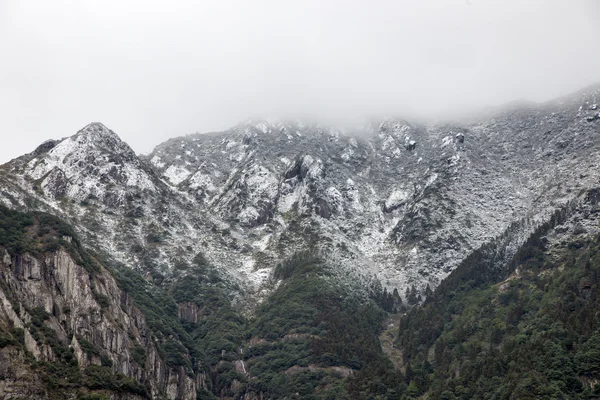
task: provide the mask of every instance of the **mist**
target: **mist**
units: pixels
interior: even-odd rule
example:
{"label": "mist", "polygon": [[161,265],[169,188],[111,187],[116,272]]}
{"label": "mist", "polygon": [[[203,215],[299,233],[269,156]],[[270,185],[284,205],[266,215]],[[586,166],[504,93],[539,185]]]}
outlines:
{"label": "mist", "polygon": [[437,119],[521,99],[543,102],[600,81],[600,2],[594,0],[485,1],[481,0],[383,0],[375,2],[344,0],[267,1],[217,0],[164,2],[158,1],[35,1],[1,0],[0,11],[0,164],[32,150],[45,139],[67,137],[91,121],[101,121],[142,154],[166,139],[190,133],[224,130],[249,117],[296,118],[306,115],[332,123],[354,121],[374,115],[390,115]]}

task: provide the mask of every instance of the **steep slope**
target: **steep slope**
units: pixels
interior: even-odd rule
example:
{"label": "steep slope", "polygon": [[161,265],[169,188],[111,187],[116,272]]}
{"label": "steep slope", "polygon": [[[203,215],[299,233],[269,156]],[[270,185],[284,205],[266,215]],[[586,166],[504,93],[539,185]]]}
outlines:
{"label": "steep slope", "polygon": [[[594,369],[580,369],[594,357],[595,299],[594,267],[595,243],[600,224],[597,218],[600,120],[597,116],[600,89],[592,88],[555,102],[503,110],[489,117],[452,124],[423,124],[388,118],[348,132],[325,126],[253,120],[225,132],[171,139],[146,157],[139,157],[107,127],[94,122],[73,136],[43,144],[36,150],[0,167],[0,200],[10,209],[0,208],[0,288],[4,297],[0,311],[0,386],[15,397],[53,398],[195,398],[267,399],[288,398],[380,398],[415,397],[427,393],[432,398],[496,395],[520,397],[531,386],[539,396],[587,396],[598,378]],[[520,369],[509,363],[524,350],[534,355],[543,345],[536,333],[564,347],[570,370]],[[398,346],[404,357],[394,357],[399,374],[378,343],[386,313],[416,305],[425,296],[426,302],[402,319]],[[560,340],[541,318],[548,312],[564,325]],[[72,224],[73,229],[39,210],[53,213]],[[480,375],[474,366],[496,365]],[[561,303],[560,314],[551,314],[552,306]],[[24,215],[8,209],[30,210]]]}
{"label": "steep slope", "polygon": [[[276,267],[276,275],[282,282],[248,320],[231,307],[226,288],[201,257],[196,258],[195,267],[185,279],[178,280],[167,290],[149,286],[132,270],[115,264],[84,248],[70,226],[46,213],[20,213],[0,206],[0,353],[0,392],[3,398],[28,399],[197,399],[313,398],[317,399],[355,397],[359,393],[393,395],[403,390],[403,384],[382,352],[377,339],[385,312],[378,304],[389,300],[379,286],[371,289],[371,299],[356,297],[356,288],[348,288],[333,279],[332,269],[309,254],[299,255]],[[384,384],[372,384],[375,374]]]}
{"label": "steep slope", "polygon": [[50,215],[41,213],[25,214],[11,211],[0,205],[0,368],[2,372],[0,391],[2,398],[26,399],[51,399],[82,398],[93,392],[125,399],[154,398],[196,399],[196,385],[203,381],[190,378],[183,366],[174,365],[164,353],[166,342],[157,330],[149,328],[144,315],[133,303],[133,299],[119,287],[112,274],[83,248],[70,227]]}
{"label": "steep slope", "polygon": [[501,246],[492,246],[472,255],[452,273],[422,306],[413,310],[401,319],[397,346],[404,354],[404,370],[409,391],[414,397],[426,393],[428,397],[448,399],[461,398],[595,398],[599,394],[597,358],[600,347],[597,315],[600,309],[598,279],[600,270],[599,245],[600,241],[599,188],[588,192],[556,213],[550,221],[539,228],[517,252],[513,260],[500,268],[493,261]]}
{"label": "steep slope", "polygon": [[300,249],[316,248],[348,275],[374,274],[387,286],[402,289],[413,284],[423,291],[427,284],[434,286],[474,249],[498,236],[513,223],[525,218],[540,222],[547,219],[554,208],[573,198],[580,190],[591,187],[599,178],[597,170],[600,125],[596,119],[600,90],[596,87],[553,102],[499,111],[490,117],[451,124],[425,125],[394,119],[375,122],[355,131],[345,132],[330,127],[273,121],[249,121],[225,132],[176,138],[159,145],[147,158],[159,175],[176,187],[194,197],[197,205],[230,225],[230,232],[252,240],[241,256],[242,273],[264,268]]}
{"label": "steep slope", "polygon": [[169,281],[186,272],[200,252],[234,288],[236,299],[251,308],[273,288],[272,271],[277,263],[304,249],[317,252],[338,270],[339,278],[361,282],[366,289],[376,278],[389,288],[403,289],[414,285],[419,292],[435,286],[475,249],[503,233],[514,222],[530,218],[530,228],[547,219],[555,209],[598,181],[600,119],[596,119],[600,90],[596,86],[554,102],[502,110],[484,118],[450,124],[420,124],[397,119],[375,121],[362,128],[346,132],[327,126],[271,121],[249,121],[225,132],[179,137],[159,145],[149,156],[140,158],[110,130],[98,123],[90,124],[72,137],[44,143],[35,151],[0,167],[0,199],[10,207],[48,210],[73,223],[92,244],[159,283]]}
{"label": "steep slope", "polygon": [[[224,230],[224,224],[205,214],[193,204],[187,196],[171,187],[160,178],[138,158],[128,145],[120,140],[116,134],[101,124],[95,122],[85,127],[75,135],[58,141],[46,142],[33,152],[2,166],[0,173],[0,199],[6,206],[29,210],[44,210],[60,216],[75,226],[90,245],[146,275],[148,279],[160,283],[173,277],[175,268],[188,265],[198,252],[206,247],[227,249],[231,241],[219,235],[206,233]],[[218,252],[219,265],[226,266],[233,255],[228,250]],[[229,276],[229,268],[223,267],[220,273]]]}

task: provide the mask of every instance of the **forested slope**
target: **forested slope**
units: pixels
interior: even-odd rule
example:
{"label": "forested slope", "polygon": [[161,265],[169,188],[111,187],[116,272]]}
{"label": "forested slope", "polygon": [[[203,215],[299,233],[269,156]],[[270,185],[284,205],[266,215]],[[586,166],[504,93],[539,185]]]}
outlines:
{"label": "forested slope", "polygon": [[512,261],[499,270],[493,264],[494,246],[483,248],[462,263],[422,306],[414,309],[401,320],[397,345],[403,352],[409,393],[415,396],[426,394],[428,398],[443,399],[556,399],[597,398],[600,394],[600,341],[599,320],[600,237],[597,232],[597,191],[590,191],[581,203],[572,203],[554,215],[551,221],[541,226],[519,250]]}

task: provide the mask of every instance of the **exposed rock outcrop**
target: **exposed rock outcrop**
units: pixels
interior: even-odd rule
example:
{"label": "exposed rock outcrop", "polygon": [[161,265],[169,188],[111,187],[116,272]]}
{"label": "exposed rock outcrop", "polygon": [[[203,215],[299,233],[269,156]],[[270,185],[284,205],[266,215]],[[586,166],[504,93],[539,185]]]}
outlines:
{"label": "exposed rock outcrop", "polygon": [[[91,365],[101,365],[101,359],[110,359],[113,371],[132,378],[148,387],[151,398],[163,398],[192,400],[196,398],[196,381],[182,368],[170,369],[159,355],[141,312],[136,308],[128,295],[121,290],[109,272],[101,267],[92,272],[75,262],[72,255],[63,248],[37,255],[27,253],[10,256],[5,250],[0,248],[3,255],[0,264],[0,324],[7,327],[22,328],[24,337],[23,350],[17,346],[8,346],[0,351],[0,367],[6,370],[0,383],[0,394],[14,393],[16,398],[47,399],[47,387],[36,376],[26,359],[25,349],[38,362],[56,362],[57,358],[50,345],[34,338],[35,330],[32,326],[32,312],[44,314],[43,328],[52,330],[61,344],[72,348],[79,367],[83,369]],[[135,361],[131,351],[136,346],[143,348],[147,355],[143,366]],[[132,399],[140,396],[132,395]]]}
{"label": "exposed rock outcrop", "polygon": [[527,217],[541,222],[555,209],[598,181],[600,174],[595,166],[600,162],[600,125],[597,121],[600,88],[594,87],[552,102],[497,110],[485,116],[448,123],[416,123],[393,117],[370,122],[362,127],[345,131],[334,127],[295,121],[250,120],[223,132],[190,135],[168,140],[147,156],[139,157],[109,129],[96,122],[71,137],[43,145],[40,149],[10,162],[0,170],[0,201],[14,208],[47,210],[74,224],[87,242],[160,281],[172,279],[176,265],[191,264],[195,255],[202,252],[214,267],[242,290],[231,297],[245,296],[250,309],[269,290],[273,267],[297,251],[313,248],[338,267],[338,277],[367,288],[375,277],[390,289],[416,286],[417,290],[434,287],[473,250],[498,236],[513,223]]}

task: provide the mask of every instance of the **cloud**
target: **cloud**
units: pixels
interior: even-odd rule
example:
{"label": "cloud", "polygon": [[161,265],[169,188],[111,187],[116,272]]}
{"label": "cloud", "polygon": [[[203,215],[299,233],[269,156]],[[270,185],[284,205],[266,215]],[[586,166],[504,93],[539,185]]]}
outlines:
{"label": "cloud", "polygon": [[5,0],[0,3],[0,133],[5,144],[0,148],[0,162],[32,150],[42,140],[70,135],[90,121],[102,121],[140,152],[146,152],[167,138],[193,132],[225,129],[252,115],[293,117],[311,114],[334,122],[381,114],[432,116],[446,116],[474,108],[505,103],[516,99],[547,100],[600,81],[600,52],[596,51],[600,34],[600,3],[594,0],[571,1],[415,0],[382,0],[375,2],[351,0],[274,0],[137,1],[31,1]]}

